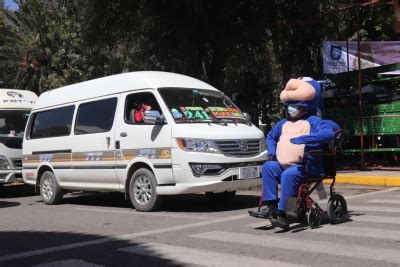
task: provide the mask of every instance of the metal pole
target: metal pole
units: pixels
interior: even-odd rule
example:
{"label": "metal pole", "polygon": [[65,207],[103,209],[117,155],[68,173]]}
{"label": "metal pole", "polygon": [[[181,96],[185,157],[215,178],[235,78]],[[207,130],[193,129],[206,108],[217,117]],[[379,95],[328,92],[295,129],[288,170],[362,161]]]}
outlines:
{"label": "metal pole", "polygon": [[364,120],[363,115],[362,97],[361,84],[362,77],[361,76],[361,68],[360,47],[360,4],[358,0],[357,2],[357,44],[358,64],[358,86],[359,102],[360,122],[360,144],[361,164],[361,169],[364,169],[365,165],[364,156],[364,133],[363,124]]}
{"label": "metal pole", "polygon": [[347,37],[346,42],[346,46],[347,52],[346,50],[347,54],[347,72],[351,71],[350,70],[349,63],[349,41]]}

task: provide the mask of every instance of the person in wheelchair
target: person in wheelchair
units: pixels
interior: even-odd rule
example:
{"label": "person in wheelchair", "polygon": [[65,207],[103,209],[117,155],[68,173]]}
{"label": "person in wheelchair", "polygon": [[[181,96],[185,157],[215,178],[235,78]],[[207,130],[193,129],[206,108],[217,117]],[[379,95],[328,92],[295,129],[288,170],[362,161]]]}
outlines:
{"label": "person in wheelchair", "polygon": [[[304,162],[308,162],[307,171],[309,175],[317,175],[322,172],[323,166],[321,157],[305,154],[305,150],[320,149],[323,144],[333,140],[334,134],[331,125],[316,115],[317,109],[321,94],[321,88],[317,81],[310,78],[303,78],[301,79],[291,79],[281,93],[280,98],[283,103],[287,108],[288,116],[277,123],[266,136],[266,142],[269,160],[265,162],[262,168],[263,190],[263,207],[257,211],[251,211],[250,215],[256,217],[270,219],[272,225],[287,230],[289,227],[289,222],[285,211],[289,197],[296,197],[299,187],[305,180],[305,167]],[[280,198],[278,198],[278,183],[281,183],[281,193]]]}

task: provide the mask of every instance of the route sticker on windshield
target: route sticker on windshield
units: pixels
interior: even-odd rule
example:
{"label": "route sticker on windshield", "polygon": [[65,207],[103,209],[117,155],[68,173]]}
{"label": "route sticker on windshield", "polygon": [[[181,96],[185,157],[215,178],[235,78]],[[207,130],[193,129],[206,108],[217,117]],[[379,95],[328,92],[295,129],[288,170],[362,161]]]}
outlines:
{"label": "route sticker on windshield", "polygon": [[219,107],[208,107],[209,110],[214,116],[219,117],[229,117],[242,118],[244,117],[242,113],[239,109],[235,108]]}
{"label": "route sticker on windshield", "polygon": [[181,110],[187,119],[210,119],[210,118],[206,111],[201,107],[180,107]]}

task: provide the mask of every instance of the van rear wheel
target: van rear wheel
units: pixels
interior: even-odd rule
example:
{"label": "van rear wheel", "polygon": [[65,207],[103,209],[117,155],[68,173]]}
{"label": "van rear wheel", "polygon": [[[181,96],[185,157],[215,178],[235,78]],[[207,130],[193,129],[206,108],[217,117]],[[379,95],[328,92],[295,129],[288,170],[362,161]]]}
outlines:
{"label": "van rear wheel", "polygon": [[49,171],[47,171],[42,174],[40,182],[40,194],[44,203],[47,205],[55,205],[61,203],[63,198],[63,191],[59,185],[55,176],[53,172]]}
{"label": "van rear wheel", "polygon": [[157,194],[156,190],[157,182],[154,174],[148,169],[144,168],[140,168],[134,172],[131,178],[129,186],[129,193],[130,199],[133,205],[137,211],[147,212],[154,211],[158,210],[161,206],[162,202],[162,197]]}

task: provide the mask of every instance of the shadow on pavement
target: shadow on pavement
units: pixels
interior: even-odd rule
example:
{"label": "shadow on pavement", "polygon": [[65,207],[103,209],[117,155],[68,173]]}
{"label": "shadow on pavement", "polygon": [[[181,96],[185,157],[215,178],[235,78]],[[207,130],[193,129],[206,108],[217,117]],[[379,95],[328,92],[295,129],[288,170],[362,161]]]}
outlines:
{"label": "shadow on pavement", "polygon": [[163,211],[180,212],[217,212],[234,210],[249,209],[253,209],[257,207],[259,202],[259,196],[247,195],[237,195],[232,199],[228,201],[216,201],[207,197],[206,195],[202,194],[195,194],[191,195],[177,196],[172,196],[167,199]]}
{"label": "shadow on pavement", "polygon": [[[254,208],[258,206],[259,196],[247,195],[236,195],[232,200],[224,202],[217,202],[210,199],[204,194],[192,194],[190,195],[168,196],[165,200],[162,211],[179,212],[216,212]],[[72,194],[69,194],[64,197],[63,203],[68,204],[103,207],[121,207],[132,208],[130,201],[124,198],[124,194],[114,193],[76,193]]]}
{"label": "shadow on pavement", "polygon": [[[33,266],[41,264],[50,264],[47,266],[69,266],[73,265],[94,266],[185,266],[181,264],[166,258],[155,251],[145,244],[103,236],[66,232],[12,231],[14,232],[0,232],[0,266]],[[139,246],[140,252],[135,254],[118,250],[119,249],[133,246]]]}
{"label": "shadow on pavement", "polygon": [[2,208],[6,208],[18,206],[21,204],[18,202],[14,202],[4,201],[0,201],[0,209]]}
{"label": "shadow on pavement", "polygon": [[[274,230],[276,234],[277,233],[285,233],[287,232],[296,233],[308,230],[312,231],[306,220],[304,222],[300,222],[297,220],[291,217],[290,222],[290,226],[289,230],[283,230],[277,227],[273,227],[270,223],[268,219],[264,219],[265,221],[265,225],[263,226],[258,226],[253,229],[257,230],[261,230],[263,231],[270,230]],[[325,226],[331,224],[331,222],[327,214],[322,212],[321,217],[321,222],[319,226],[316,228],[320,228]],[[349,212],[350,217],[345,221],[339,224],[344,224],[353,221],[350,216],[356,216],[365,215],[363,214],[356,214]],[[263,219],[260,219],[261,223]]]}
{"label": "shadow on pavement", "polygon": [[73,193],[65,195],[62,203],[64,204],[83,205],[87,206],[110,207],[122,207],[131,208],[132,206],[129,201],[125,199],[124,194],[120,193],[96,192],[81,192],[83,193],[76,192],[78,193]]}
{"label": "shadow on pavement", "polygon": [[16,198],[34,196],[35,194],[33,186],[28,185],[24,184],[9,184],[11,185],[6,185],[0,186],[0,198]]}

